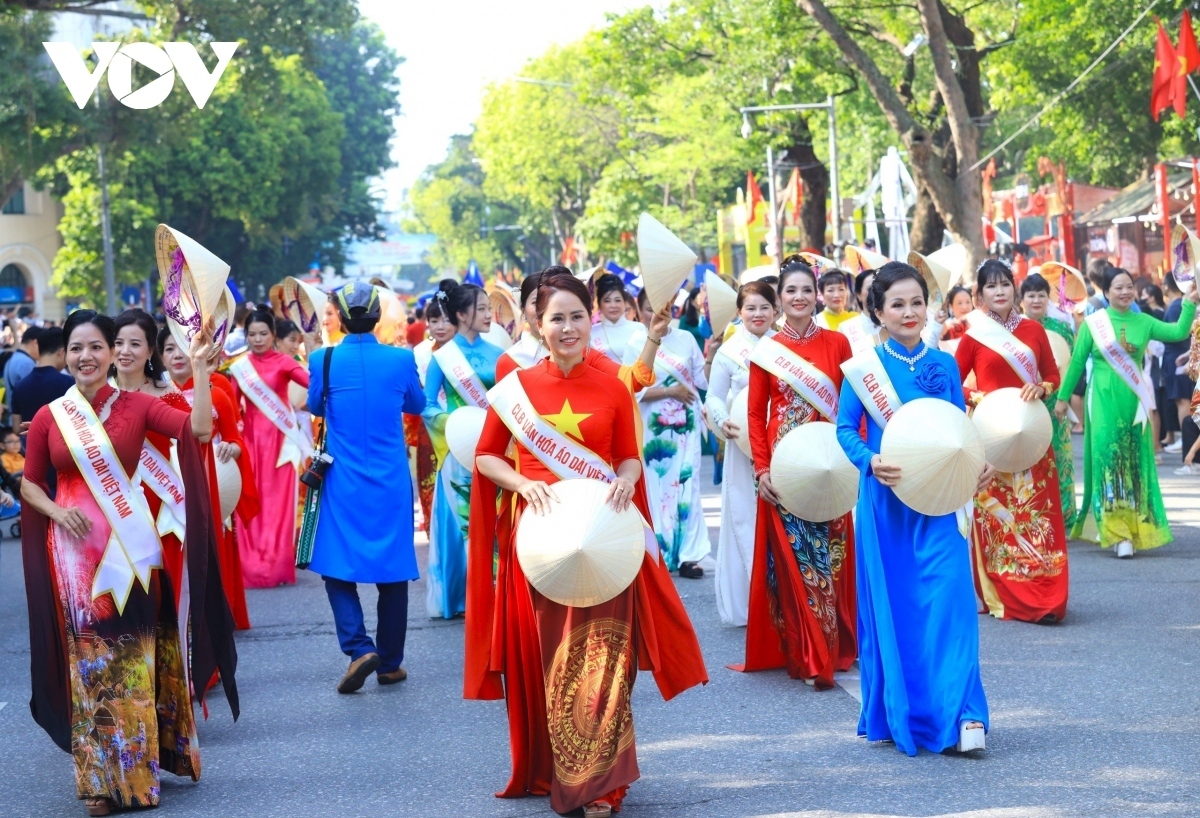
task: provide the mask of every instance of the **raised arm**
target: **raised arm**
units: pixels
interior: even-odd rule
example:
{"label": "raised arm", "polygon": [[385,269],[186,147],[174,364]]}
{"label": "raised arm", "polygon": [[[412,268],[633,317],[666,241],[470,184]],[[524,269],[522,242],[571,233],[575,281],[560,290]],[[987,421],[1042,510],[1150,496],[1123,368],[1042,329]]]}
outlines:
{"label": "raised arm", "polygon": [[1092,352],[1093,342],[1090,331],[1090,325],[1085,321],[1080,327],[1076,337],[1071,359],[1067,372],[1063,375],[1058,394],[1058,400],[1062,402],[1069,402],[1079,378],[1083,375],[1087,361]]}
{"label": "raised arm", "polygon": [[1195,299],[1196,290],[1182,301],[1180,316],[1174,324],[1170,324],[1152,319],[1150,330],[1150,339],[1170,343],[1183,341],[1189,337],[1197,307]]}

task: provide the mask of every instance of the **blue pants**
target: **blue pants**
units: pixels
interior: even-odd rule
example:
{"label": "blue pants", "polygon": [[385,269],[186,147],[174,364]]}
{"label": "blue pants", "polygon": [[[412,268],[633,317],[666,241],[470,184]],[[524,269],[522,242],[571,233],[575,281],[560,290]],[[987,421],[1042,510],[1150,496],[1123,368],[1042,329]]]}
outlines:
{"label": "blue pants", "polygon": [[377,609],[378,623],[375,643],[366,632],[362,608],[355,583],[323,576],[334,617],[340,646],[343,653],[355,660],[370,653],[378,653],[381,662],[377,672],[388,673],[397,670],[403,662],[407,627],[408,599],[408,582],[382,583],[376,584],[379,592]]}

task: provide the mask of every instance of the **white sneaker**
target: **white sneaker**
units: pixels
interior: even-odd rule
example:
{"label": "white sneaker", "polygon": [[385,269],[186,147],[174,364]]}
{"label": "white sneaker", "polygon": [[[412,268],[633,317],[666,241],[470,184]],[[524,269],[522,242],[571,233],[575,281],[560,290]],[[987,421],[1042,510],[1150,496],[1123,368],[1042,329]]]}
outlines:
{"label": "white sneaker", "polygon": [[1180,439],[1163,447],[1163,451],[1169,453],[1180,453],[1182,448],[1182,440]]}
{"label": "white sneaker", "polygon": [[1124,540],[1117,543],[1115,547],[1116,557],[1120,559],[1128,559],[1133,557],[1134,553],[1133,545],[1129,540]]}
{"label": "white sneaker", "polygon": [[985,749],[985,730],[982,724],[978,722],[961,722],[960,727],[960,736],[956,748],[959,753]]}
{"label": "white sneaker", "polygon": [[1200,468],[1194,466],[1190,464],[1184,464],[1183,466],[1174,470],[1174,474],[1184,476],[1200,474]]}

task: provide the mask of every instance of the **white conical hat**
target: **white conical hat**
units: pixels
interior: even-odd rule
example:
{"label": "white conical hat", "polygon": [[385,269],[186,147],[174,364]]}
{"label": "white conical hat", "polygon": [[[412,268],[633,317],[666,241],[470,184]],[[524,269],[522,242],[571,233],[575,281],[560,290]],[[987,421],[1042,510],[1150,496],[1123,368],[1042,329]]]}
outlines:
{"label": "white conical hat", "polygon": [[986,395],[973,412],[972,419],[982,441],[987,461],[1002,472],[1019,472],[1030,468],[1043,458],[1049,449],[1053,433],[1051,419],[1045,404],[1038,400],[1025,402],[1018,388],[1009,387],[995,390]]}
{"label": "white conical hat", "polygon": [[809,422],[787,433],[777,445],[772,455],[770,469],[771,482],[787,510],[797,517],[812,522],[824,522],[836,519],[849,512],[858,500],[859,471],[845,454],[837,438],[835,424],[822,422]]}
{"label": "white conical hat", "polygon": [[322,331],[322,318],[325,304],[328,300],[328,296],[316,286],[290,276],[283,280],[283,302],[285,315],[296,324],[304,335],[313,336]]}
{"label": "white conical hat", "polygon": [[1061,377],[1065,374],[1070,362],[1072,355],[1072,351],[1070,345],[1066,339],[1056,332],[1051,331],[1047,331],[1047,335],[1053,355]]}
{"label": "white conical hat", "polygon": [[740,428],[738,434],[734,441],[740,450],[748,457],[752,457],[749,435],[748,404],[748,387],[744,387],[729,403],[729,420]]}
{"label": "white conical hat", "polygon": [[874,251],[848,244],[844,249],[845,264],[855,275],[867,270],[877,270],[891,260],[887,257]]}
{"label": "white conical hat", "polygon": [[967,253],[965,246],[958,244],[951,244],[926,256],[913,251],[909,253],[908,263],[920,271],[930,288],[930,300],[931,304],[936,300],[944,300],[950,289],[961,280],[965,272]]}
{"label": "white conical hat", "polygon": [[1173,264],[1172,273],[1181,292],[1187,295],[1195,284],[1196,267],[1200,264],[1200,242],[1195,233],[1182,224],[1177,222],[1171,232],[1171,245],[1172,255],[1168,257],[1168,261]]}
{"label": "white conical hat", "polygon": [[204,321],[214,314],[222,300],[230,270],[227,264],[190,237],[164,224],[158,224],[155,235],[155,247],[158,270],[163,289],[162,305],[167,324],[176,340],[185,352],[189,349],[192,338],[201,331]]}
{"label": "white conical hat", "polygon": [[473,470],[474,466],[476,446],[482,433],[486,416],[486,410],[475,406],[462,406],[451,412],[445,424],[445,438],[451,454],[466,469]]}
{"label": "white conical hat", "polygon": [[610,485],[598,480],[573,479],[556,482],[551,488],[559,500],[550,502],[550,511],[540,516],[527,507],[522,514],[516,533],[516,552],[524,576],[538,592],[557,603],[572,607],[589,607],[611,600],[630,586],[640,570],[645,552],[644,522],[633,504],[618,513],[605,500]]}
{"label": "white conical hat", "polygon": [[766,264],[748,268],[743,271],[738,278],[738,282],[739,286],[743,286],[748,283],[770,276],[778,276],[779,272],[778,264]]}
{"label": "white conical hat", "polygon": [[896,496],[909,507],[923,514],[937,516],[949,514],[964,506],[973,496],[985,463],[984,448],[979,433],[968,416],[950,402],[932,398],[920,398],[906,403],[893,415],[883,433],[880,455],[886,464],[901,466],[901,477],[894,489]]}
{"label": "white conical hat", "polygon": [[302,409],[307,405],[308,389],[298,384],[289,380],[288,389],[288,398],[293,409]]}
{"label": "white conical hat", "polygon": [[711,274],[706,276],[705,281],[708,317],[714,338],[721,338],[725,330],[737,315],[737,292],[717,275]]}
{"label": "white conical hat", "polygon": [[1048,261],[1039,266],[1038,273],[1050,284],[1052,293],[1051,303],[1057,304],[1060,288],[1068,301],[1078,305],[1087,300],[1087,289],[1085,277],[1081,271],[1074,267],[1057,261]]}
{"label": "white conical hat", "polygon": [[231,458],[227,461],[216,460],[215,470],[218,487],[221,520],[226,520],[232,514],[238,503],[242,494],[242,477],[236,460]]}
{"label": "white conical hat", "polygon": [[651,308],[656,312],[671,304],[680,287],[693,271],[698,260],[696,254],[660,222],[646,212],[639,217],[637,240],[641,277]]}
{"label": "white conical hat", "polygon": [[480,337],[503,350],[506,350],[513,345],[513,340],[506,331],[504,327],[498,322],[493,321],[487,332],[481,333]]}
{"label": "white conical hat", "polygon": [[831,259],[816,253],[801,251],[798,255],[811,267],[818,277],[827,272],[838,269],[837,263]]}

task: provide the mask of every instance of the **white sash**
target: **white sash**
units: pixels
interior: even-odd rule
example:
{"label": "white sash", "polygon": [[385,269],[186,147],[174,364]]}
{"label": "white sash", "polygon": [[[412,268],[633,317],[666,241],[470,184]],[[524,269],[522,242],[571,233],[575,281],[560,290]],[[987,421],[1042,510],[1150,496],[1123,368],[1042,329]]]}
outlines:
{"label": "white sash", "polygon": [[841,364],[841,368],[848,382],[879,427],[884,429],[891,417],[902,405],[897,392],[888,375],[878,354],[872,349],[856,355]]}
{"label": "white sash", "polygon": [[655,356],[655,365],[684,385],[699,398],[699,393],[694,379],[686,361],[681,360],[660,344]]}
{"label": "white sash", "polygon": [[750,356],[750,361],[781,380],[815,408],[828,420],[836,422],[838,403],[838,392],[833,380],[817,367],[774,339],[762,339]]}
{"label": "white sash", "polygon": [[1116,331],[1106,310],[1099,310],[1085,319],[1090,329],[1097,347],[1105,359],[1120,378],[1134,393],[1140,401],[1134,424],[1143,424],[1149,419],[1149,408],[1154,404],[1153,390],[1142,368],[1121,345]]}
{"label": "white sash", "polygon": [[720,346],[717,354],[723,355],[727,357],[744,370],[748,370],[750,357],[759,341],[769,337],[769,334],[757,339],[745,329],[741,329],[731,338]]}
{"label": "white sash", "polygon": [[512,372],[487,394],[492,407],[513,435],[550,470],[561,479],[588,478],[611,482],[616,474],[607,463],[584,445],[569,438],[541,417],[533,407],[516,373]]}
{"label": "white sash", "polygon": [[259,411],[271,421],[284,437],[276,467],[280,467],[289,462],[298,467],[311,455],[311,445],[300,430],[294,411],[289,401],[285,401],[276,394],[257,372],[247,355],[237,359],[230,365],[229,372],[234,376],[242,390]]}
{"label": "white sash", "polygon": [[[560,479],[592,478],[611,483],[617,474],[600,456],[582,444],[567,437],[542,418],[530,401],[517,372],[513,371],[486,395],[493,410],[513,435],[514,440],[519,440],[527,450]],[[643,517],[643,530],[646,549],[657,562],[659,555],[656,536]]]}
{"label": "white sash", "polygon": [[850,342],[852,353],[856,355],[872,349],[880,343],[877,330],[869,329],[870,320],[864,313],[844,322],[839,326],[838,331],[847,337]]}
{"label": "white sash", "polygon": [[607,345],[607,340],[602,321],[593,325],[590,340],[590,346],[608,357],[613,357],[612,352]]}
{"label": "white sash", "polygon": [[72,386],[65,396],[49,404],[53,418],[92,496],[111,527],[111,534],[93,580],[92,599],[110,592],[121,614],[136,577],[148,592],[152,568],[162,568],[162,550],[144,494],[129,479],[98,416],[76,386]]}
{"label": "white sash", "polygon": [[1006,328],[990,316],[978,310],[974,310],[964,317],[969,326],[966,334],[1003,358],[1026,384],[1036,383],[1038,379],[1038,363],[1035,353]]}
{"label": "white sash", "polygon": [[451,384],[467,405],[472,405],[484,409],[488,407],[485,388],[481,380],[473,370],[457,344],[452,340],[433,353],[433,358],[438,362],[447,382]]}
{"label": "white sash", "polygon": [[519,341],[503,353],[513,359],[521,369],[529,368],[548,356],[548,351],[541,342],[535,341],[531,335],[523,335]]}
{"label": "white sash", "polygon": [[185,537],[186,517],[184,487],[183,481],[170,460],[147,440],[144,444],[140,454],[137,475],[140,481],[163,501],[155,525],[159,535],[173,534],[182,542]]}

